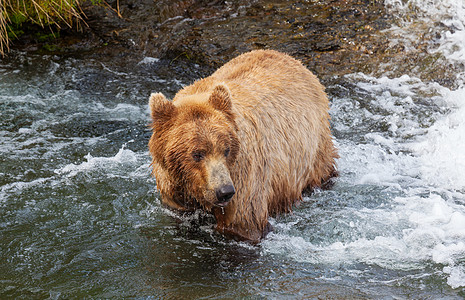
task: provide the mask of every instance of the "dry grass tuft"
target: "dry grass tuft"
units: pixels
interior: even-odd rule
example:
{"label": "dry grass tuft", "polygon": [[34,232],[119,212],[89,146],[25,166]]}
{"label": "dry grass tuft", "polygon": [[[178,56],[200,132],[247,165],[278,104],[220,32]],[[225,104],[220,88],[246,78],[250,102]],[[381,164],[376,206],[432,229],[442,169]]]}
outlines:
{"label": "dry grass tuft", "polygon": [[83,11],[80,9],[79,0],[0,0],[0,53],[2,56],[9,50],[9,39],[16,34],[10,29],[12,25],[18,25],[24,22],[30,22],[39,25],[43,27],[48,26],[56,26],[59,30],[63,24],[69,27],[79,23],[82,19]]}

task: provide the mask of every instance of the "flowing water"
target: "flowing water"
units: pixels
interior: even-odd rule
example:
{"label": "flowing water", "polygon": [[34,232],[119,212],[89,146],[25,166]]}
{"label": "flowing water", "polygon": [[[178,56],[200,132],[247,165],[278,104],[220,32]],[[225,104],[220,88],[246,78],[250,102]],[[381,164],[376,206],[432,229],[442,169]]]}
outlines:
{"label": "flowing water", "polygon": [[[162,72],[162,60],[148,57],[129,70],[100,60],[16,53],[0,62],[0,258],[0,298],[121,298],[125,297],[182,299],[197,298],[399,298],[462,299],[465,295],[465,73],[458,73],[452,88],[421,80],[414,74],[376,77],[359,73],[336,78],[326,84],[330,98],[333,131],[341,157],[338,161],[340,176],[332,189],[311,194],[293,213],[270,220],[275,229],[258,247],[230,241],[215,233],[208,216],[197,213],[189,217],[179,217],[161,206],[154,179],[150,177],[150,160],[147,149],[149,116],[146,104],[150,91],[161,91],[170,96],[179,88],[195,79],[196,65],[186,78]],[[436,39],[429,41],[428,52],[440,54],[444,63],[462,67],[465,62],[465,4],[461,1],[390,1],[384,4],[403,21],[385,32],[393,35],[392,43],[410,44],[426,29]]]}

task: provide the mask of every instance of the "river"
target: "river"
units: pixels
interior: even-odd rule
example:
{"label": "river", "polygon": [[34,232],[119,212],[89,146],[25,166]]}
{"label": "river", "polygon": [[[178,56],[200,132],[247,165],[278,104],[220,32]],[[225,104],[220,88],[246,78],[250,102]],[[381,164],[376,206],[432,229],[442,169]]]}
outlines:
{"label": "river", "polygon": [[401,21],[383,32],[392,36],[392,43],[412,48],[425,31],[433,37],[425,51],[438,55],[441,64],[459,69],[453,82],[448,85],[425,79],[422,68],[403,74],[396,74],[391,66],[378,75],[357,73],[334,77],[325,81],[331,104],[332,129],[341,158],[337,161],[340,173],[333,188],[306,196],[302,204],[289,214],[270,219],[275,230],[257,246],[227,240],[215,232],[209,216],[198,213],[188,217],[178,216],[161,205],[155,181],[150,175],[148,94],[158,90],[170,96],[202,74],[202,66],[193,64],[183,76],[167,71],[169,64],[155,57],[144,57],[134,68],[77,55],[43,55],[16,51],[0,62],[0,281],[0,298],[49,299],[84,298],[201,299],[235,298],[266,299],[342,298],[379,299],[463,299],[465,294],[465,127],[465,3],[460,0],[428,1],[413,0],[407,1],[385,0],[385,6]]}

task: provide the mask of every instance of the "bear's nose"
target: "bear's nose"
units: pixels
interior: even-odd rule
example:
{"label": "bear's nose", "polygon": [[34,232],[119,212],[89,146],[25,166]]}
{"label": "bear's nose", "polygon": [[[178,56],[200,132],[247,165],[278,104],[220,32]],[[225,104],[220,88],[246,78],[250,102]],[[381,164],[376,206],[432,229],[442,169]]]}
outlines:
{"label": "bear's nose", "polygon": [[222,186],[216,190],[216,196],[219,204],[226,204],[232,198],[235,193],[235,189],[233,185],[229,184]]}

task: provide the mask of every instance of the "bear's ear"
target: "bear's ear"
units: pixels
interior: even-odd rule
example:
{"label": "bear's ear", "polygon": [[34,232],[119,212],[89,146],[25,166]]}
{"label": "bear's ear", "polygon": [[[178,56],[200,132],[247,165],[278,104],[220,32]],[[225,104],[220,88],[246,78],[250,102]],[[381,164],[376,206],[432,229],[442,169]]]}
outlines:
{"label": "bear's ear", "polygon": [[149,101],[149,107],[151,112],[151,116],[154,124],[154,126],[163,124],[171,119],[175,114],[176,108],[172,102],[167,99],[162,93],[157,93],[155,94],[151,94]]}
{"label": "bear's ear", "polygon": [[231,114],[232,110],[231,95],[229,89],[224,85],[222,84],[218,84],[214,89],[211,95],[210,94],[209,102],[212,107],[220,111],[227,113],[227,114]]}

